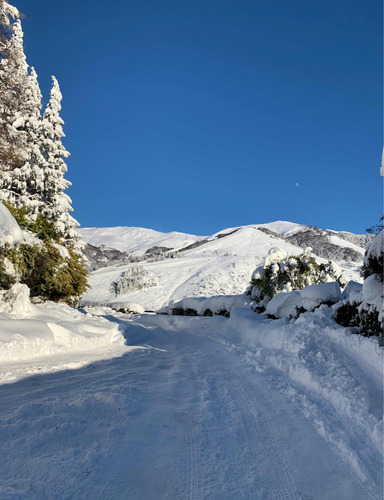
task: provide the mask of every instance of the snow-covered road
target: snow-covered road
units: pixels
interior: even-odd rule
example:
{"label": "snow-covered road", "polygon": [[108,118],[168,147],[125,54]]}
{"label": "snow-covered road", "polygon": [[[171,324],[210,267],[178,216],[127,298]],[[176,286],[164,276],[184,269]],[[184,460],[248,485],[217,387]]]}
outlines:
{"label": "snow-covered road", "polygon": [[380,491],[362,481],[326,440],[321,437],[312,424],[285,396],[272,385],[264,373],[258,373],[223,342],[218,342],[210,330],[214,323],[216,330],[226,321],[222,318],[185,318],[186,322],[196,321],[194,328],[177,329],[165,327],[173,318],[149,316],[140,323],[131,320],[115,319],[124,328],[128,344],[142,347],[115,359],[97,362],[80,369],[30,377],[13,384],[0,386],[0,439],[3,447],[0,456],[0,499],[7,499],[222,499],[357,499],[380,498]]}

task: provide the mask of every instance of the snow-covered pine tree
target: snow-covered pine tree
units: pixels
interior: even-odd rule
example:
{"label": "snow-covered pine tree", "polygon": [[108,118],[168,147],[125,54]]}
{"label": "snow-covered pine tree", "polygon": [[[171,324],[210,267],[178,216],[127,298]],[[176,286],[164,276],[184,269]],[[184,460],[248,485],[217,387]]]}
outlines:
{"label": "snow-covered pine tree", "polygon": [[15,25],[15,21],[19,18],[19,14],[16,8],[12,6],[5,0],[0,0],[0,168],[3,178],[3,173],[13,170],[16,166],[20,166],[25,161],[25,135],[17,129],[14,125],[17,118],[17,112],[23,107],[23,92],[25,80],[26,63],[23,57],[22,36],[20,37],[20,32],[14,35],[14,30],[19,28],[21,25]]}
{"label": "snow-covered pine tree", "polygon": [[67,167],[64,159],[70,156],[69,152],[65,148],[62,143],[62,138],[65,137],[62,126],[64,122],[60,116],[62,95],[56,78],[52,76],[53,83],[50,95],[50,99],[43,115],[43,138],[42,145],[44,157],[48,164],[48,168],[44,171],[44,197],[45,205],[42,212],[48,219],[54,223],[56,229],[63,240],[66,246],[74,247],[78,246],[80,240],[80,236],[76,229],[80,224],[68,213],[73,211],[71,198],[63,192],[72,184],[63,177],[67,171]]}
{"label": "snow-covered pine tree", "polygon": [[18,19],[13,26],[13,35],[11,40],[13,59],[13,72],[8,75],[9,81],[14,81],[17,88],[17,95],[13,102],[13,114],[10,118],[11,128],[17,132],[22,141],[18,146],[20,152],[18,161],[13,164],[11,168],[7,168],[1,177],[0,184],[0,199],[17,208],[22,208],[28,211],[28,217],[35,220],[37,215],[42,212],[44,202],[41,195],[41,185],[43,181],[43,170],[47,167],[47,163],[41,152],[42,122],[40,111],[41,107],[41,94],[34,68],[29,69],[23,47],[23,34],[21,23]]}

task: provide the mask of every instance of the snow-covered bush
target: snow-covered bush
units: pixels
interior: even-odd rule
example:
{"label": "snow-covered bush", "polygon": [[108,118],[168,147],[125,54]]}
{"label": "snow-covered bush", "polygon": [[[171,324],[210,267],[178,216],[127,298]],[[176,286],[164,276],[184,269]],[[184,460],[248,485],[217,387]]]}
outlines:
{"label": "snow-covered bush", "polygon": [[361,273],[364,278],[366,278],[374,274],[377,275],[379,280],[383,283],[383,275],[384,253],[383,244],[384,236],[384,230],[381,230],[380,232],[372,242],[365,254]]}
{"label": "snow-covered bush", "polygon": [[14,269],[6,255],[6,250],[4,247],[0,247],[0,290],[7,290],[16,282],[16,278],[14,274]]}
{"label": "snow-covered bush", "polygon": [[274,247],[269,252],[263,265],[258,267],[252,275],[251,284],[247,290],[251,297],[262,306],[265,306],[272,298],[276,294],[280,292],[289,292],[293,290],[300,290],[311,285],[336,281],[340,283],[342,271],[334,262],[319,263],[311,255],[311,248],[306,249],[305,253],[297,256],[287,256],[283,250]]}
{"label": "snow-covered bush", "polygon": [[113,287],[116,295],[121,295],[132,291],[139,290],[146,288],[150,288],[158,285],[159,281],[158,277],[155,274],[145,270],[142,266],[132,266],[125,271],[120,278],[120,279],[113,283]]}
{"label": "snow-covered bush", "polygon": [[300,290],[295,290],[291,292],[281,292],[276,294],[267,304],[265,313],[270,317],[275,318],[297,318],[303,312],[316,310],[321,304],[332,305],[341,300],[342,296],[340,286],[338,282],[327,282],[308,286]]}
{"label": "snow-covered bush", "polygon": [[18,223],[15,218],[6,207],[0,201],[0,246],[7,244],[12,247],[23,242],[23,233]]}
{"label": "snow-covered bush", "polygon": [[[14,210],[12,214],[5,206],[0,203],[0,232],[4,237],[0,242],[0,289],[9,289],[16,281],[27,285],[30,289],[31,296],[57,301],[63,300],[72,303],[87,290],[87,272],[80,256],[73,249],[62,247],[55,231],[53,225],[42,216],[38,217],[35,222],[28,221],[24,216],[24,210]],[[17,222],[24,226],[23,232]]]}
{"label": "snow-covered bush", "polygon": [[9,203],[4,203],[6,207],[13,216],[22,230],[28,231],[35,234],[37,238],[38,238],[44,241],[49,240],[59,241],[59,235],[56,229],[54,224],[45,217],[39,213],[33,220],[29,215],[29,211],[25,207],[17,208]]}
{"label": "snow-covered bush", "polygon": [[19,282],[24,283],[30,288],[31,297],[41,297],[49,300],[58,301],[65,301],[73,303],[84,294],[87,288],[87,272],[83,264],[79,255],[69,248],[67,255],[65,256],[56,245],[49,241],[45,241],[40,244],[29,245],[24,243],[15,249],[11,249],[7,252],[7,256],[14,266],[17,278]]}
{"label": "snow-covered bush", "polygon": [[383,270],[384,248],[384,231],[382,230],[371,243],[364,256],[364,263],[362,269],[362,274],[365,280],[361,290],[354,293],[350,293],[342,303],[336,309],[335,318],[338,323],[344,326],[357,327],[358,331],[366,336],[384,336],[383,331],[384,324],[383,311]]}

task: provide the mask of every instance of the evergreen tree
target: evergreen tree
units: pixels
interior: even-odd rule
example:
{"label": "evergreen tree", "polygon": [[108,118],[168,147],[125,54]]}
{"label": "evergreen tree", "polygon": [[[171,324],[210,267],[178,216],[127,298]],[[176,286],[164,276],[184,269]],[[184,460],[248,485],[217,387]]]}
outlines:
{"label": "evergreen tree", "polygon": [[25,72],[27,68],[22,46],[22,32],[20,32],[20,25],[14,22],[20,17],[17,9],[4,0],[0,0],[0,171],[7,172],[22,164],[25,159],[24,154],[25,138],[24,134],[17,130],[17,124],[16,120],[18,111],[22,109],[23,103],[23,93]]}
{"label": "evergreen tree", "polygon": [[52,76],[53,83],[50,95],[50,99],[43,115],[43,132],[44,136],[42,141],[43,153],[48,166],[45,170],[44,177],[44,197],[45,205],[42,213],[50,220],[54,223],[57,230],[67,246],[76,246],[80,238],[79,233],[75,230],[80,224],[68,213],[73,211],[70,197],[63,192],[72,184],[63,177],[67,171],[67,167],[64,159],[70,156],[69,152],[65,148],[62,143],[62,138],[65,137],[62,126],[64,122],[60,116],[62,95],[56,78]]}
{"label": "evergreen tree", "polygon": [[9,81],[14,83],[17,93],[12,103],[13,117],[10,112],[8,119],[11,127],[19,136],[18,157],[9,168],[5,168],[0,181],[0,194],[1,200],[9,203],[18,208],[25,207],[29,212],[29,216],[34,220],[41,211],[44,203],[41,197],[41,184],[43,180],[43,170],[46,166],[46,161],[41,152],[40,144],[42,132],[42,123],[40,111],[41,107],[41,94],[34,68],[29,69],[23,47],[23,33],[20,20],[13,24],[13,35],[11,41],[12,63],[9,68],[12,72],[8,74]]}
{"label": "evergreen tree", "polygon": [[67,171],[65,160],[69,155],[61,142],[64,135],[62,127],[63,121],[60,116],[62,95],[57,81],[54,76],[49,102],[42,118],[41,113],[41,94],[37,79],[36,71],[28,66],[23,45],[23,33],[18,11],[4,0],[0,0],[0,17],[1,25],[0,50],[0,114],[0,200],[18,209],[24,210],[28,221],[36,221],[39,216],[43,216],[53,223],[58,234],[68,247],[79,247],[80,236],[75,229],[79,224],[70,214],[72,210],[71,199],[64,192],[71,184],[64,176]]}

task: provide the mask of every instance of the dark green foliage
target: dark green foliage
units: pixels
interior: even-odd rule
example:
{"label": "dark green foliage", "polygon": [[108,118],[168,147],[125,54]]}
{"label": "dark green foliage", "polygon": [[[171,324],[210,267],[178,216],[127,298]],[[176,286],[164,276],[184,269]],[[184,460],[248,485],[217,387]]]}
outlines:
{"label": "dark green foliage", "polygon": [[308,255],[302,254],[302,255],[289,257],[283,262],[276,262],[264,267],[260,278],[252,279],[251,285],[257,287],[258,291],[258,300],[262,300],[265,298],[272,298],[275,294],[284,290],[286,285],[290,285],[291,289],[295,290],[299,290],[307,286],[325,282],[327,276],[332,276],[333,279],[341,284],[339,280],[339,276],[334,275],[331,262],[325,264],[316,262],[315,258]]}
{"label": "dark green foliage", "polygon": [[224,309],[220,309],[219,311],[214,314],[217,315],[223,316],[227,318],[231,317],[230,316],[230,312]]}
{"label": "dark green foliage", "polygon": [[[382,252],[383,241],[384,235],[380,234],[375,237],[371,244],[367,249],[364,258],[364,263],[361,269],[361,274],[364,279],[368,278],[370,275],[374,274],[378,276],[379,280],[383,283],[383,272],[384,256]],[[374,251],[371,250],[374,248]]]}
{"label": "dark green foliage", "polygon": [[279,271],[276,273],[273,272],[272,265],[266,267],[261,278],[254,279],[251,281],[251,285],[256,286],[259,291],[259,298],[262,299],[265,297],[270,297],[271,299],[276,292],[282,290],[286,284],[290,281],[289,276],[285,269],[278,263],[279,267]]}
{"label": "dark green foliage", "polygon": [[[29,245],[24,243],[17,247],[12,249],[8,246],[0,247],[0,288],[7,289],[17,280],[30,288],[31,297],[41,297],[45,299],[56,301],[65,301],[72,304],[87,291],[87,271],[82,261],[81,256],[74,252],[72,248],[67,249],[69,256],[64,258],[55,244],[61,242],[52,222],[42,215],[38,215],[35,221],[28,218],[29,212],[24,208],[16,208],[7,204],[8,208],[22,229],[32,232],[41,240],[40,244]],[[4,262],[5,257],[13,264],[16,272],[16,276],[11,276],[6,273]]]}
{"label": "dark green foliage", "polygon": [[16,280],[14,276],[11,275],[6,272],[5,262],[6,254],[6,248],[4,247],[0,247],[0,290],[7,290],[14,284]]}
{"label": "dark green foliage", "polygon": [[190,308],[186,310],[183,313],[183,315],[188,316],[196,316],[198,315],[196,310]]}
{"label": "dark green foliage", "polygon": [[358,309],[358,304],[354,303],[353,304],[345,303],[336,310],[335,319],[337,323],[343,326],[348,327],[356,327],[360,325],[360,321]]}
{"label": "dark green foliage", "polygon": [[46,242],[42,245],[32,245],[22,244],[17,250],[13,249],[8,251],[8,257],[14,265],[20,281],[28,286],[32,297],[43,297],[49,300],[58,301],[65,301],[72,304],[79,297],[84,294],[87,289],[87,272],[79,256],[71,250],[69,250],[69,257],[63,258],[58,249],[54,247],[51,243]]}
{"label": "dark green foliage", "polygon": [[364,309],[362,305],[357,303],[345,303],[337,309],[335,316],[336,323],[346,327],[357,327],[356,333],[359,333],[367,337],[376,336],[384,337],[383,326],[379,320],[379,312],[373,309],[371,310]]}
{"label": "dark green foliage", "polygon": [[49,221],[47,218],[40,214],[37,215],[36,220],[32,220],[29,216],[30,212],[25,208],[17,208],[10,204],[5,203],[5,205],[14,217],[21,228],[21,229],[29,231],[33,233],[40,239],[44,241],[53,240],[56,242],[60,242],[59,235],[56,230],[53,222]]}
{"label": "dark green foliage", "polygon": [[375,309],[371,311],[361,311],[361,332],[365,336],[369,337],[374,336],[379,336],[384,337],[383,326],[379,320],[379,313]]}
{"label": "dark green foliage", "polygon": [[260,305],[257,305],[253,307],[253,310],[258,313],[261,314],[265,312],[266,308],[264,306]]}
{"label": "dark green foliage", "polygon": [[370,257],[366,258],[364,264],[361,269],[361,274],[364,279],[368,278],[370,275],[374,274],[378,275],[381,282],[383,282],[383,255],[381,255],[380,258],[376,257],[368,256]]}

